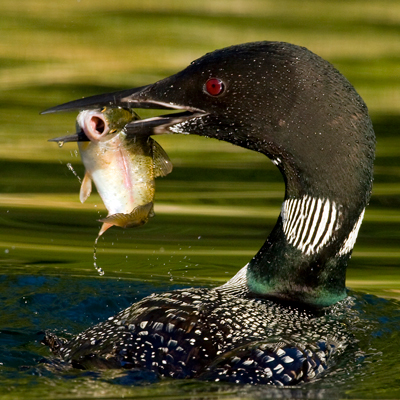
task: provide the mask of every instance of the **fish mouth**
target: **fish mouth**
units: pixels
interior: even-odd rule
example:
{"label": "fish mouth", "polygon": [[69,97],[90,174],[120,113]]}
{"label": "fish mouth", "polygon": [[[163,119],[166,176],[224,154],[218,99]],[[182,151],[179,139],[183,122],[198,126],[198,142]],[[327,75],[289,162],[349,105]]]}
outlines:
{"label": "fish mouth", "polygon": [[[72,101],[45,110],[41,114],[70,111],[76,111],[102,109],[106,107],[114,108],[118,107],[130,109],[153,109],[182,111],[144,119],[135,120],[127,124],[123,129],[128,137],[146,136],[177,133],[184,133],[184,126],[192,120],[205,117],[208,113],[203,110],[198,108],[166,101],[161,101],[148,94],[156,84],[122,91],[92,96],[85,98]],[[51,139],[48,141],[63,142],[90,141],[85,133],[80,129],[74,134]]]}

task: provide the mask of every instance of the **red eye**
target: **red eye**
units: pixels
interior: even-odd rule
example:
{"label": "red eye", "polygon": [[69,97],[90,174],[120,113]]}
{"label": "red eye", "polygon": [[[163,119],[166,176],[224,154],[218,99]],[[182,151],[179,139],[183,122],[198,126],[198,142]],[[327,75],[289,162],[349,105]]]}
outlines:
{"label": "red eye", "polygon": [[208,79],[205,85],[205,90],[209,95],[213,96],[217,96],[221,94],[224,90],[225,87],[223,81],[217,78],[212,78]]}

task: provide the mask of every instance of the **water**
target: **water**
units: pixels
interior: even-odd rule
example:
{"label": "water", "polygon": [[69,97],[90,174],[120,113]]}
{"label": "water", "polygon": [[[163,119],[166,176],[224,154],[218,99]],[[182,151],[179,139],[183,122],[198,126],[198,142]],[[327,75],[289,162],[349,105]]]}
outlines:
{"label": "water", "polygon": [[[66,165],[67,167],[73,174],[78,180],[78,181],[81,185],[82,181],[82,180],[76,172],[73,167],[71,163],[67,163]],[[58,143],[59,147],[63,147],[59,144],[63,142],[60,142]]]}
{"label": "water", "polygon": [[[399,366],[400,232],[400,124],[399,77],[398,1],[342,2],[304,1],[301,8],[292,0],[277,2],[252,0],[158,1],[121,0],[117,2],[85,0],[60,3],[48,0],[4,0],[0,25],[4,38],[0,51],[0,290],[0,399],[166,398],[213,399],[309,398],[400,398]],[[144,227],[128,230],[111,228],[98,240],[96,257],[106,275],[100,277],[93,267],[93,244],[99,229],[98,219],[107,215],[98,196],[93,195],[82,205],[79,201],[79,182],[71,171],[83,177],[83,169],[73,143],[64,143],[61,148],[46,140],[74,133],[76,113],[39,116],[40,111],[63,102],[88,95],[148,84],[178,71],[194,59],[214,49],[237,43],[263,39],[288,41],[306,46],[335,64],[357,88],[370,109],[378,139],[374,190],[348,271],[347,285],[354,300],[351,332],[357,341],[331,370],[319,380],[296,388],[280,389],[188,381],[157,381],[153,375],[122,371],[86,372],[50,368],[43,362],[52,355],[40,342],[46,329],[68,337],[110,316],[150,293],[191,286],[217,286],[235,274],[260,248],[278,216],[283,196],[283,182],[274,166],[260,155],[204,138],[178,137],[157,138],[174,163],[174,173],[157,181],[155,205],[156,216]]]}
{"label": "water", "polygon": [[2,299],[6,306],[0,318],[1,330],[0,352],[1,360],[0,378],[4,399],[9,392],[9,398],[62,398],[111,397],[116,396],[155,398],[161,395],[169,398],[180,395],[195,399],[199,392],[206,398],[263,398],[289,397],[304,398],[316,397],[343,398],[371,398],[371,390],[385,398],[400,394],[395,386],[400,368],[394,347],[400,338],[400,315],[398,302],[356,292],[349,293],[354,299],[351,318],[354,323],[351,330],[358,342],[347,351],[325,376],[318,380],[295,389],[279,389],[210,383],[191,381],[159,381],[153,374],[135,371],[110,371],[100,372],[71,370],[67,371],[53,365],[49,366],[44,363],[51,355],[41,343],[44,328],[66,337],[83,330],[88,326],[103,320],[146,295],[182,287],[165,281],[157,283],[117,279],[106,279],[5,274],[0,279]]}
{"label": "water", "polygon": [[98,273],[100,276],[104,275],[104,271],[99,265],[98,267],[97,260],[97,248],[98,240],[100,237],[101,236],[97,236],[94,243],[93,250],[93,264],[95,269]]}

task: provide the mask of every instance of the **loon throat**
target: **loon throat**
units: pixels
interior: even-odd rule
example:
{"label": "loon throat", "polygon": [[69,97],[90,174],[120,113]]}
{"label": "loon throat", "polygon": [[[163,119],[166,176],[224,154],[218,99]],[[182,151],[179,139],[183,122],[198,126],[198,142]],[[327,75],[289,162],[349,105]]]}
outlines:
{"label": "loon throat", "polygon": [[[305,195],[301,200],[293,199],[288,199],[283,203],[281,215],[284,233],[289,244],[295,247],[307,256],[311,256],[320,252],[322,248],[332,242],[337,236],[343,221],[342,216],[341,207],[334,202],[327,199],[316,199]],[[341,245],[339,251],[336,253],[339,257],[350,253],[354,246],[363,218],[365,209],[361,213],[353,228],[344,241],[340,241]]]}
{"label": "loon throat", "polygon": [[[270,236],[259,252],[240,274],[242,278],[241,290],[251,292],[261,296],[282,298],[320,306],[326,306],[345,298],[345,277],[347,262],[351,255],[364,214],[364,208],[354,221],[349,224],[344,207],[328,199],[315,198],[310,196],[305,196],[300,199],[286,199],[282,205],[282,209],[278,222]],[[230,281],[226,284],[230,288]]]}
{"label": "loon throat", "polygon": [[[276,239],[268,240],[257,255],[229,281],[219,288],[231,294],[249,295],[253,293],[263,297],[275,297],[307,303],[319,306],[325,306],[345,298],[344,284],[346,265],[354,246],[364,215],[364,209],[349,232],[349,228],[341,229],[344,222],[343,214],[340,206],[328,199],[320,199],[307,196],[300,199],[288,199],[284,201],[279,221],[274,230],[280,232],[279,252]],[[335,274],[324,274],[323,267],[327,264],[335,270]],[[299,264],[299,260],[305,260],[305,264],[296,268],[296,264],[289,265],[293,258],[287,256],[294,254],[294,263]],[[315,272],[318,276],[315,282]],[[269,251],[272,247],[274,254]],[[264,256],[268,253],[269,257]]]}
{"label": "loon throat", "polygon": [[281,214],[283,229],[287,242],[307,256],[318,253],[325,245],[331,241],[340,226],[340,207],[334,202],[327,199],[314,198],[309,196],[305,196],[300,199],[287,199],[283,204]]}
{"label": "loon throat", "polygon": [[[161,376],[180,378],[194,378],[241,383],[292,385],[310,380],[321,374],[352,340],[346,329],[345,314],[351,300],[345,298],[346,268],[371,194],[375,137],[366,105],[352,86],[331,64],[304,48],[282,42],[257,42],[234,46],[212,52],[194,61],[183,71],[148,86],[81,99],[52,108],[48,112],[108,107],[147,108],[179,111],[130,123],[123,128],[128,137],[168,134],[194,134],[226,141],[266,155],[280,170],[286,185],[282,208],[276,224],[259,252],[227,283],[217,288],[180,290],[150,296],[67,341],[47,332],[45,341],[56,355],[75,368],[122,368],[152,371]],[[66,140],[85,140],[77,135]]]}

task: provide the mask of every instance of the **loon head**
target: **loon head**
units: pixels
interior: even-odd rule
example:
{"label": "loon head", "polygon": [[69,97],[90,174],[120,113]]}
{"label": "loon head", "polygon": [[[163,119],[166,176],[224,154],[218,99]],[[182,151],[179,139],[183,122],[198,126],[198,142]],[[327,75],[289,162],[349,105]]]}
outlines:
{"label": "loon head", "polygon": [[46,110],[50,112],[105,107],[151,108],[181,110],[177,113],[131,122],[125,128],[128,135],[152,135],[170,133],[194,134],[218,139],[262,153],[269,157],[282,173],[286,186],[282,210],[276,225],[261,249],[229,287],[233,292],[236,287],[258,296],[273,297],[315,305],[326,306],[345,297],[345,281],[346,269],[371,192],[375,141],[375,136],[366,105],[350,83],[329,63],[305,48],[283,42],[258,42],[233,46],[206,54],[178,73],[148,86],[80,99]]}

